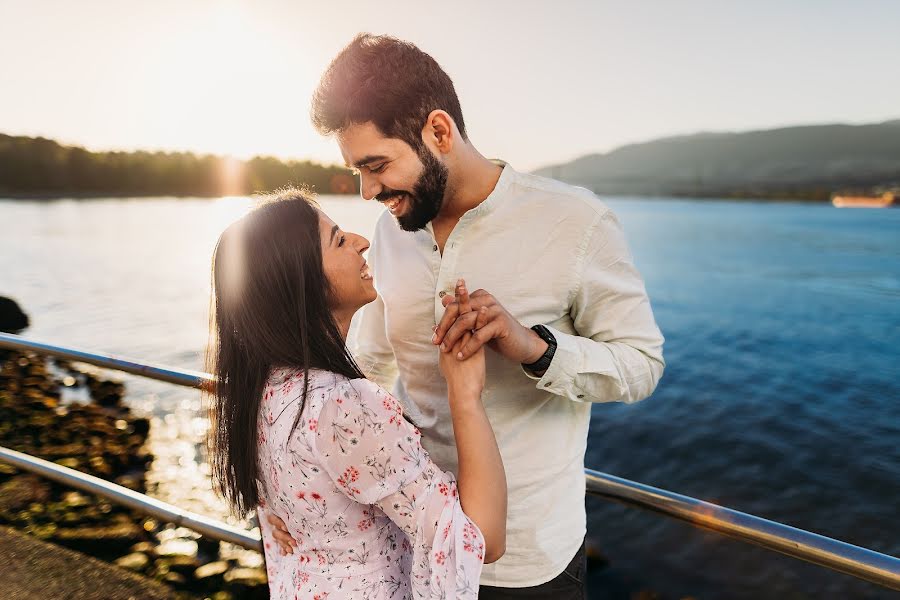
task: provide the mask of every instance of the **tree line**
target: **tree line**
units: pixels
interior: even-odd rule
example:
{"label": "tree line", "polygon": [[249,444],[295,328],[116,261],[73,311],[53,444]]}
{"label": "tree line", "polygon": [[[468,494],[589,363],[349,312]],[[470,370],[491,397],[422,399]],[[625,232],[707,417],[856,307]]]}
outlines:
{"label": "tree line", "polygon": [[272,190],[288,185],[305,185],[322,194],[357,193],[357,180],[348,169],[305,161],[285,161],[272,157],[259,156],[245,161],[214,155],[198,155],[187,152],[112,151],[108,152],[93,152],[77,146],[65,146],[49,139],[0,134],[0,196],[14,197],[105,196],[204,196],[243,195]]}

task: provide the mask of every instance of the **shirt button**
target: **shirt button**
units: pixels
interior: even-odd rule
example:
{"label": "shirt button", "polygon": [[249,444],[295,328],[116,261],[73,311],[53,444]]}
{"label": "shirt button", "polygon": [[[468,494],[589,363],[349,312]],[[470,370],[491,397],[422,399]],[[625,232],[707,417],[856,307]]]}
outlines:
{"label": "shirt button", "polygon": [[446,292],[442,290],[442,291],[439,292],[439,297],[443,298],[446,294]]}
{"label": "shirt button", "polygon": [[585,395],[584,394],[580,394],[576,396],[578,397],[576,398],[580,399],[585,397]]}
{"label": "shirt button", "polygon": [[546,382],[544,385],[545,389],[547,387],[550,387],[552,384],[552,382]]}
{"label": "shirt button", "polygon": [[438,246],[435,244],[433,247],[433,251],[438,251]]}

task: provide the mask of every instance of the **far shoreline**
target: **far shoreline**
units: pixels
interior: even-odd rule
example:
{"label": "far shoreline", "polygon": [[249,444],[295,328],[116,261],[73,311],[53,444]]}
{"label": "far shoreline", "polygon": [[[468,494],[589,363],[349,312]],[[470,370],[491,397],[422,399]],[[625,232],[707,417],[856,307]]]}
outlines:
{"label": "far shoreline", "polygon": [[[251,198],[256,195],[270,192],[260,191],[244,194],[233,194],[229,195],[215,194],[203,195],[195,194],[185,195],[152,193],[120,192],[14,192],[0,191],[0,200],[13,201],[41,201],[52,202],[70,200],[105,200],[116,199],[120,200],[162,198],[181,200],[212,200],[229,197],[246,197]],[[694,200],[698,201],[743,203],[747,202],[776,203],[830,204],[830,198],[824,198],[818,195],[757,195],[723,192],[712,194],[663,193],[649,194],[619,193],[604,193],[592,192],[602,199],[614,198],[619,199]],[[358,196],[357,192],[347,193],[319,193],[314,191],[317,196],[343,196],[349,198]]]}

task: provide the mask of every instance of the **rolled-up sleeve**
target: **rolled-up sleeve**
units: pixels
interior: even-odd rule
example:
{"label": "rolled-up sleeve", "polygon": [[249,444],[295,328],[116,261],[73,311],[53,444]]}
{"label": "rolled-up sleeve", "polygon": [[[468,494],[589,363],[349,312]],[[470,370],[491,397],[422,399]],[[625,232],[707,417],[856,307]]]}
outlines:
{"label": "rolled-up sleeve", "polygon": [[664,339],[655,321],[643,281],[635,266],[620,223],[611,210],[607,209],[597,217],[585,233],[584,252],[576,266],[577,279],[570,307],[570,314],[576,334],[568,334],[547,326],[557,340],[557,348],[548,370],[540,377],[532,376],[538,388],[579,402],[636,402],[647,397],[654,391],[665,367],[662,350]]}

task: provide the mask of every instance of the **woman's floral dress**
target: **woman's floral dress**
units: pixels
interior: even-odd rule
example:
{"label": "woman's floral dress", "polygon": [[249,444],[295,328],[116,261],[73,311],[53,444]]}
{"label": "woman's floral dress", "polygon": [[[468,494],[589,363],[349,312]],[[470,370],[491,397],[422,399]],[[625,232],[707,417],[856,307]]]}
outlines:
{"label": "woman's floral dress", "polygon": [[[308,399],[292,432],[303,394],[303,372],[295,369],[275,369],[266,384],[258,422],[259,459],[262,499],[258,508],[272,599],[336,599],[477,598],[485,542],[481,533],[461,509],[454,476],[437,468],[421,445],[419,431],[403,418],[401,406],[391,395],[369,380],[346,378],[327,371],[310,370]],[[298,545],[293,554],[282,556],[266,518],[268,512],[282,518]]]}

